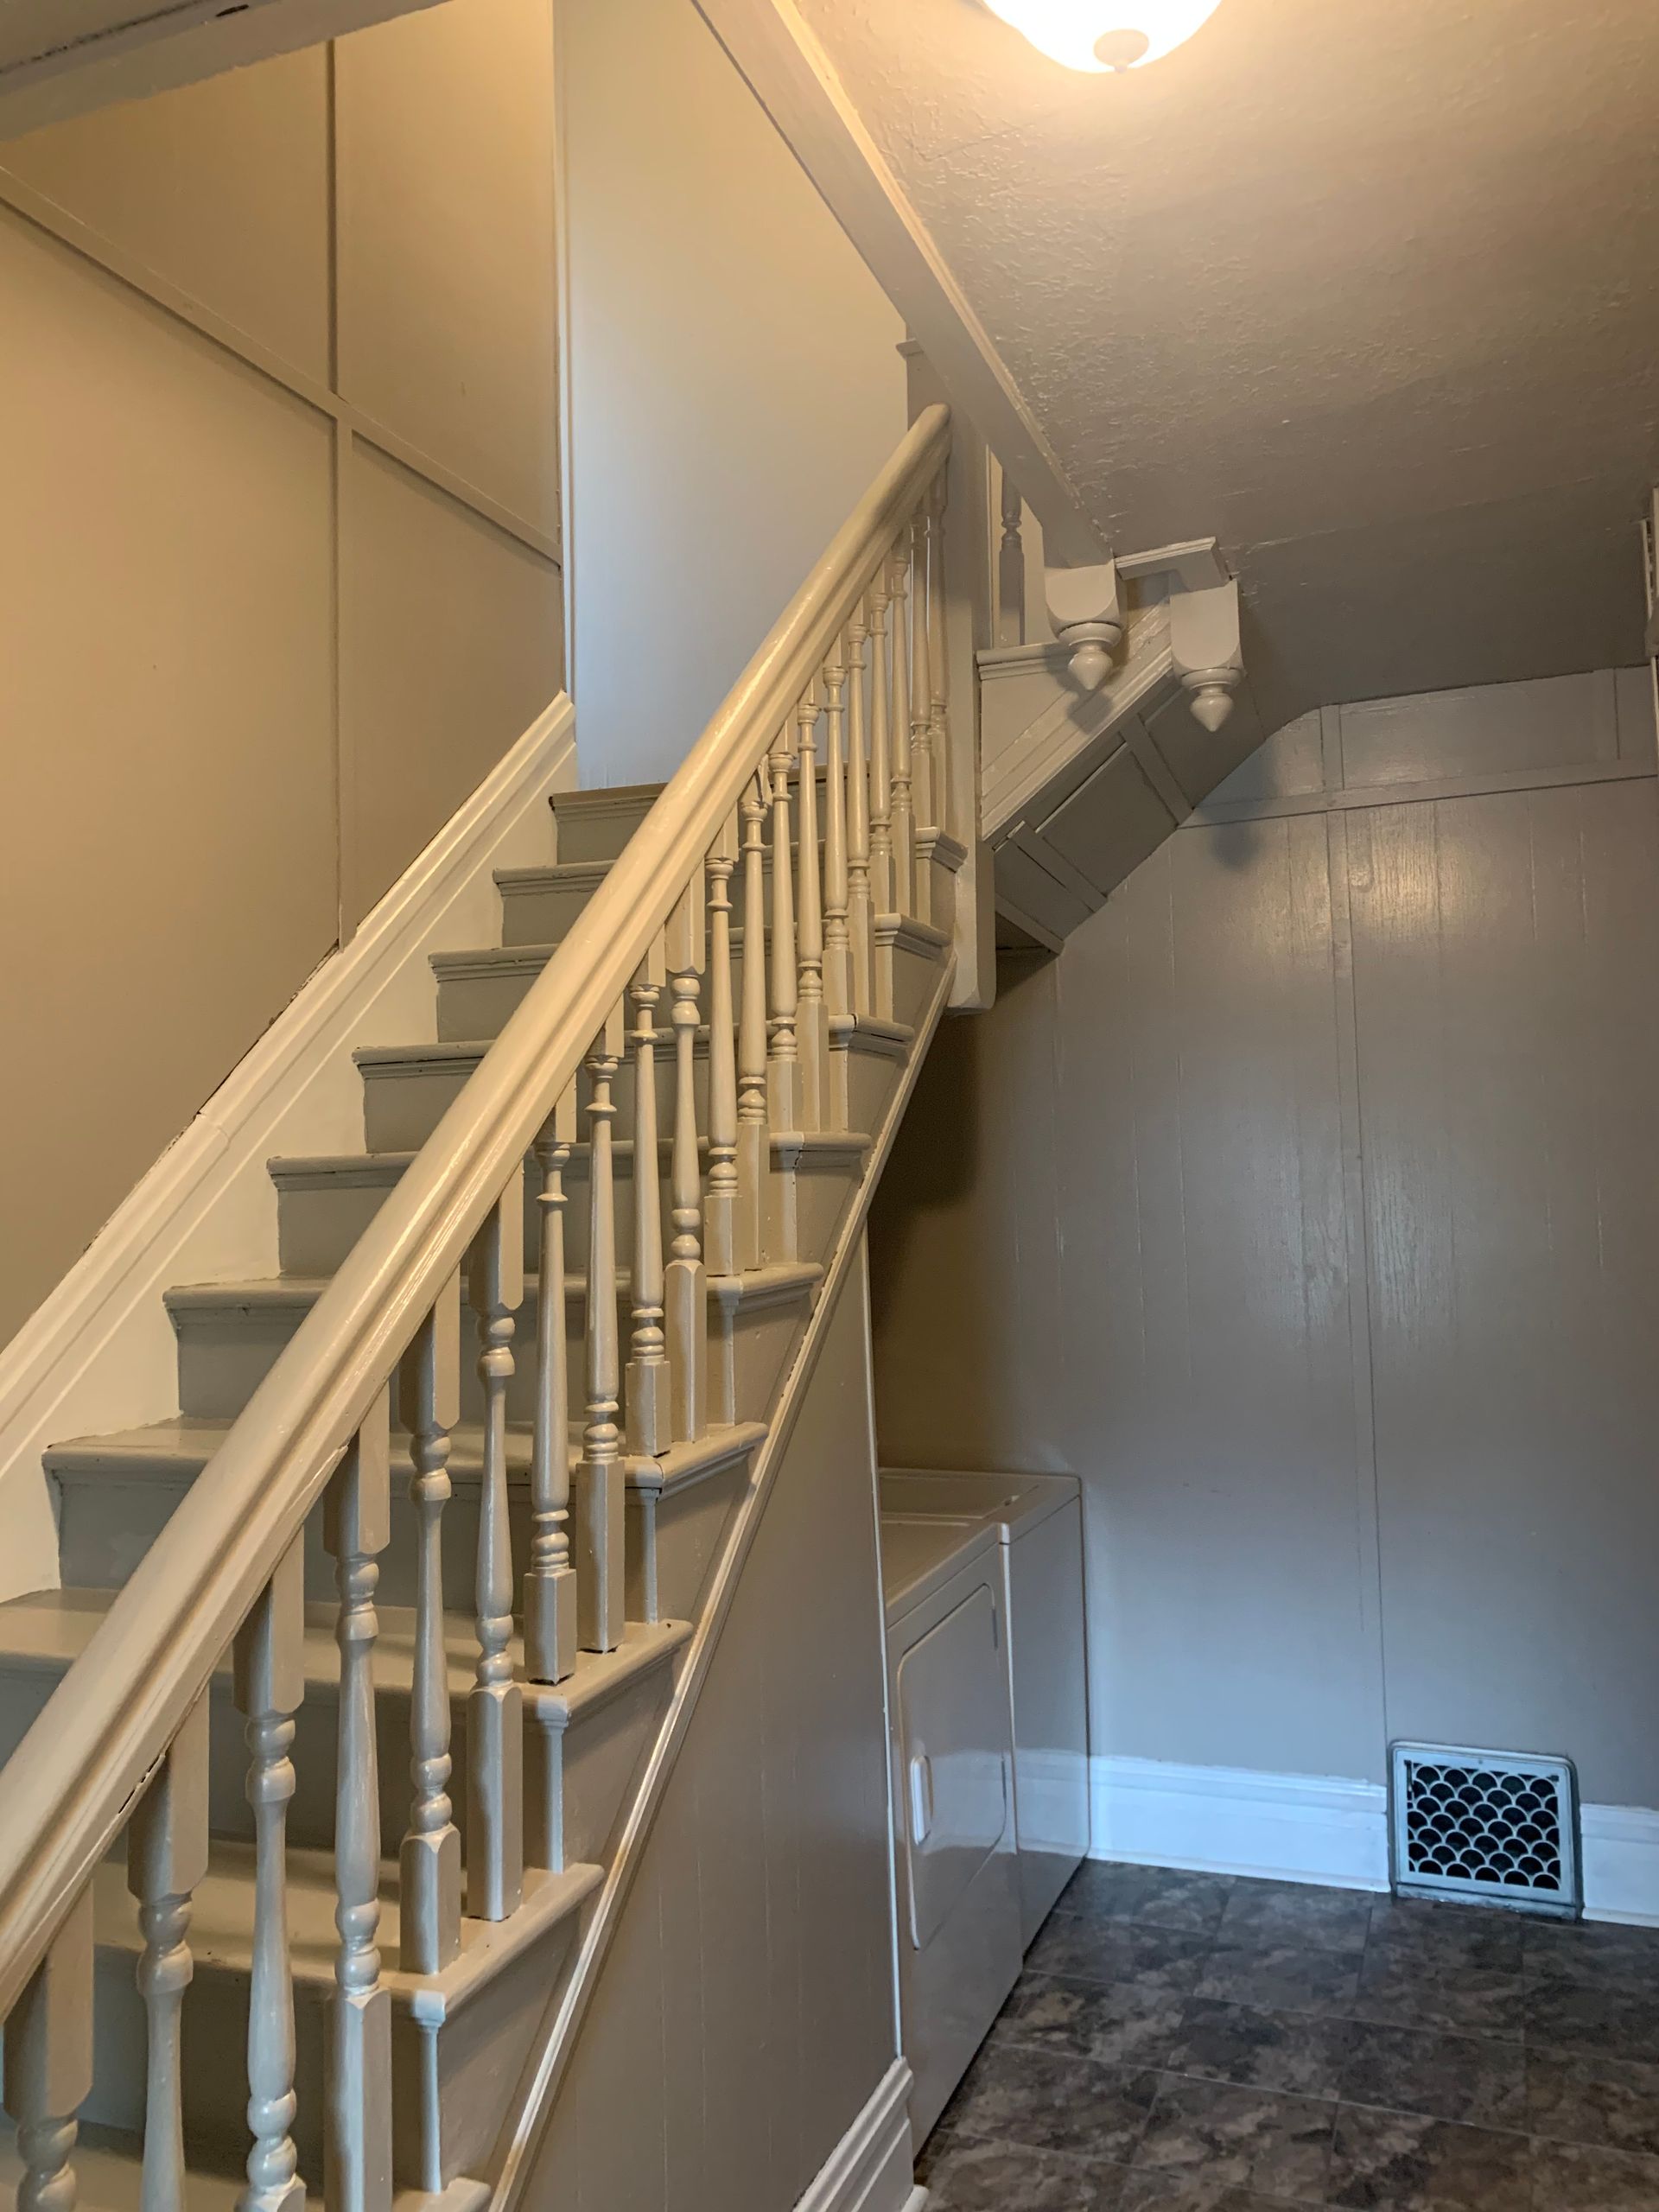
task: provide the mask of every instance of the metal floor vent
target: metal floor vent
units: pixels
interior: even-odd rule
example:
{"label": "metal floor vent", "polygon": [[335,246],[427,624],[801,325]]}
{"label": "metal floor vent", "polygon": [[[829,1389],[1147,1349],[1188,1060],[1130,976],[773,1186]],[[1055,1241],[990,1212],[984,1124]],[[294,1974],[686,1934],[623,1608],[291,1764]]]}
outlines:
{"label": "metal floor vent", "polygon": [[1395,1743],[1391,1748],[1390,1821],[1395,1889],[1404,1894],[1465,1899],[1557,1914],[1577,1913],[1580,1901],[1575,1777],[1569,1760],[1415,1743]]}

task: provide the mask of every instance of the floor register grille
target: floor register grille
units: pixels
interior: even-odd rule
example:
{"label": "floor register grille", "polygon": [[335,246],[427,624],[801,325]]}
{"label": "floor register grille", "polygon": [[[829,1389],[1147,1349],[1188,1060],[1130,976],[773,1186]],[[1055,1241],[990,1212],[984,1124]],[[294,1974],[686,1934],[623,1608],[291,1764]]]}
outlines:
{"label": "floor register grille", "polygon": [[1394,1885],[1402,1894],[1451,1898],[1462,1897],[1560,1915],[1577,1913],[1580,1904],[1576,1793],[1573,1767],[1567,1759],[1414,1743],[1392,1745],[1390,1798]]}

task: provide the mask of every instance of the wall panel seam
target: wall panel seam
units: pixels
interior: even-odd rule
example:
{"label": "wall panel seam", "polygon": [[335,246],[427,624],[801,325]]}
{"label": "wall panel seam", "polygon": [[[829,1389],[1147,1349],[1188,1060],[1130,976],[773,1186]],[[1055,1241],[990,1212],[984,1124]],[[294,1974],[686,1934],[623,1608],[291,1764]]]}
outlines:
{"label": "wall panel seam", "polygon": [[1183,830],[1200,830],[1324,813],[1337,814],[1438,801],[1556,789],[1577,785],[1654,779],[1659,770],[1654,762],[1627,758],[1616,760],[1571,762],[1557,766],[1287,795],[1257,799],[1211,803],[1194,811],[1179,827]]}
{"label": "wall panel seam", "polygon": [[560,537],[530,521],[420,448],[341,397],[88,225],[3,168],[0,168],[0,205],[85,258],[281,389],[379,449],[463,506],[467,506],[553,565],[563,566]]}

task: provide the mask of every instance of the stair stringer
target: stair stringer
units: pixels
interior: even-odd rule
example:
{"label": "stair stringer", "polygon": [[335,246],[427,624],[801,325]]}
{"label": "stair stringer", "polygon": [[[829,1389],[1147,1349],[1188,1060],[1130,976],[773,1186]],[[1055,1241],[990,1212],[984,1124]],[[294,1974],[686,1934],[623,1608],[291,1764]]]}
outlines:
{"label": "stair stringer", "polygon": [[865,1171],[768,1421],[768,1435],[754,1453],[748,1488],[732,1520],[655,1743],[647,1757],[596,1901],[590,1910],[575,1955],[552,2001],[513,2100],[512,2115],[493,2161],[491,2212],[515,2212],[534,2171],[536,2155],[626,1907],[668,1786],[686,1742],[768,1499],[783,1468],[808,1389],[849,1272],[858,1262],[869,1208],[936,1027],[949,1002],[956,962],[944,960],[929,1002],[918,1019],[906,1062],[873,1140]]}

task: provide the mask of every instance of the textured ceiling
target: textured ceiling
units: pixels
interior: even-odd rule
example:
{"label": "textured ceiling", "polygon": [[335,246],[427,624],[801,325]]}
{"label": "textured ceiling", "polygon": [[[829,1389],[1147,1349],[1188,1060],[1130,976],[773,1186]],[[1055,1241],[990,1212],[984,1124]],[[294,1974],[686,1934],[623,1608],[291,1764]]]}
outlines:
{"label": "textured ceiling", "polygon": [[1573,670],[1641,657],[1641,593],[1635,524],[1659,464],[1659,3],[1643,0],[1230,0],[1185,48],[1126,77],[1080,77],[1046,62],[975,0],[800,0],[832,61],[1095,518],[1119,551],[1214,533],[1244,580],[1263,712],[1275,723],[1313,702]]}

